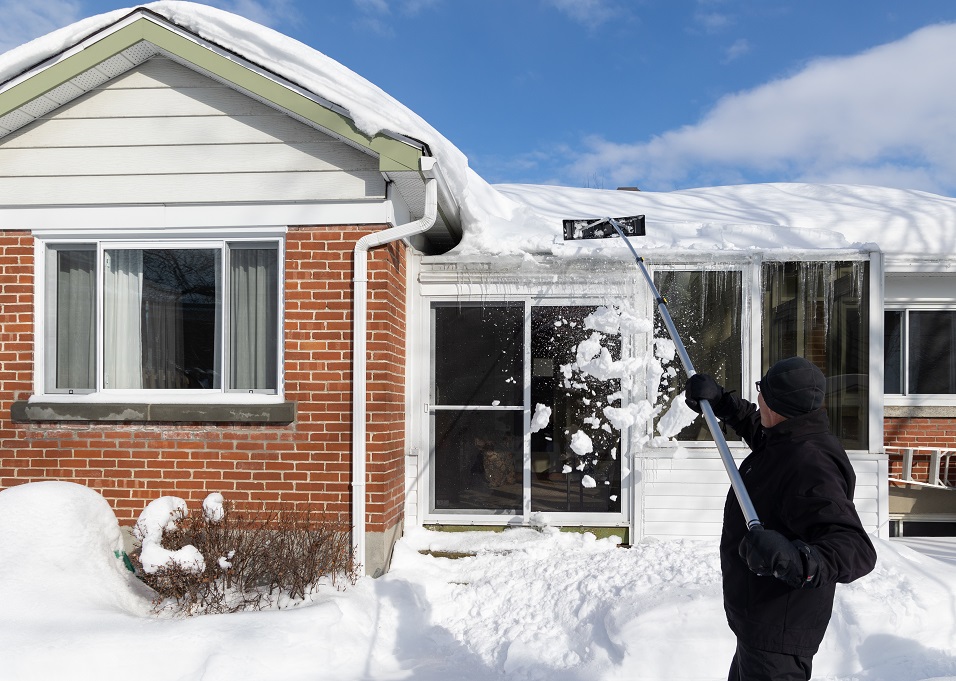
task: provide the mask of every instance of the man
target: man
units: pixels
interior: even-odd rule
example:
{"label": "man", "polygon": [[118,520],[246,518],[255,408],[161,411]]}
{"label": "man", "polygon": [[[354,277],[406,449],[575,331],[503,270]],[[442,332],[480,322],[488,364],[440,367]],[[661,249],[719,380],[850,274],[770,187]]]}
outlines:
{"label": "man", "polygon": [[795,357],[776,362],[757,384],[758,405],[731,394],[704,373],[692,376],[686,386],[686,402],[698,412],[701,400],[709,400],[716,416],[735,430],[753,450],[739,469],[762,526],[749,530],[732,490],[725,503],[720,551],[725,610],[730,628],[737,636],[737,649],[730,668],[729,681],[805,681],[810,678],[812,659],[822,640],[831,615],[836,582],[848,583],[872,571],[877,555],[852,503],[856,477],[844,448],[830,432],[824,404],[825,377],[820,369],[804,358]]}

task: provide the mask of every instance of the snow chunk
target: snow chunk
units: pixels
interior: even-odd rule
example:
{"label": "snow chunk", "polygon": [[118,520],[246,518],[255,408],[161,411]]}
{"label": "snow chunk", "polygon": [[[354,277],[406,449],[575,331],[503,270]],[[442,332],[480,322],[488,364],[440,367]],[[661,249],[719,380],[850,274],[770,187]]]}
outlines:
{"label": "snow chunk", "polygon": [[530,432],[532,433],[537,432],[545,428],[549,424],[552,412],[551,408],[543,404],[537,403],[535,408],[535,412],[531,421]]}
{"label": "snow chunk", "polygon": [[641,401],[629,403],[620,408],[608,406],[603,410],[605,416],[616,429],[621,430],[634,426],[643,426],[654,414],[654,409],[648,400],[639,400]]}
{"label": "snow chunk", "polygon": [[591,438],[585,433],[581,431],[577,431],[572,436],[570,446],[573,451],[579,456],[584,456],[592,452],[593,452],[593,444]]}
{"label": "snow chunk", "polygon": [[668,438],[672,438],[689,425],[695,420],[698,414],[687,405],[683,393],[679,393],[672,401],[670,406],[658,421],[657,428],[659,434]]}

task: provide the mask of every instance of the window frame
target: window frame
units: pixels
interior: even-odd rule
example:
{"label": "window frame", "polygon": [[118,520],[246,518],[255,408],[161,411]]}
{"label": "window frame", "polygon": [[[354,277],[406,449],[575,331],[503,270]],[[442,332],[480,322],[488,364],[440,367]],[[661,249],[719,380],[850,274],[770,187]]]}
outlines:
{"label": "window frame", "polygon": [[[35,248],[36,275],[34,280],[35,300],[34,326],[36,345],[34,368],[34,400],[49,402],[159,404],[231,403],[244,404],[275,404],[284,402],[284,324],[285,237],[283,229],[243,233],[243,229],[216,233],[205,232],[172,238],[152,232],[118,237],[79,234],[73,235],[37,236]],[[108,250],[201,249],[217,249],[222,255],[221,267],[222,311],[221,317],[223,346],[220,361],[223,372],[222,387],[205,389],[113,389],[104,387],[103,364],[104,343],[103,328],[104,270],[104,252]],[[231,247],[250,248],[257,244],[276,249],[276,390],[261,390],[229,389],[227,372],[229,349],[227,334],[228,316],[229,256]],[[94,389],[87,391],[55,390],[48,384],[54,361],[55,343],[49,342],[49,325],[54,321],[55,310],[49,310],[48,293],[52,275],[48,266],[53,252],[62,247],[96,250],[95,292],[96,310],[94,323],[96,368]]]}
{"label": "window frame", "polygon": [[[956,406],[956,394],[936,393],[909,393],[909,313],[914,312],[947,312],[956,313],[956,301],[949,303],[934,301],[897,301],[887,300],[884,305],[884,313],[902,313],[902,321],[900,359],[901,365],[901,393],[887,393],[884,385],[883,399],[886,406],[929,406],[952,407]],[[953,349],[954,361],[956,361],[956,348]],[[881,359],[885,358],[885,353]]]}

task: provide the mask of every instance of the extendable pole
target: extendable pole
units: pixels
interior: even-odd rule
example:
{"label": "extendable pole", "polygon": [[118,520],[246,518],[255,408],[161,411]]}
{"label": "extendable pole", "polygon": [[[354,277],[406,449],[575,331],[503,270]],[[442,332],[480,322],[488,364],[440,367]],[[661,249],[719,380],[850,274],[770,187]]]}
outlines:
{"label": "extendable pole", "polygon": [[[762,525],[734,461],[718,420],[709,401],[700,399],[700,406],[706,422],[716,444],[736,497],[749,529]],[[667,307],[666,299],[661,295],[647,269],[643,259],[636,251],[617,221],[612,218],[606,218],[629,248],[635,258],[636,262],[655,298],[658,310],[671,338],[675,344],[678,355],[688,378],[697,373],[682,341]]]}

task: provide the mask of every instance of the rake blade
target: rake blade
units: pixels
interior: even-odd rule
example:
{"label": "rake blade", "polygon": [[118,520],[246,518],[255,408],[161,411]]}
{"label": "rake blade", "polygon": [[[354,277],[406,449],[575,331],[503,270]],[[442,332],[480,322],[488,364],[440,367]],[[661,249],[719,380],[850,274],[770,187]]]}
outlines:
{"label": "rake blade", "polygon": [[[573,219],[563,220],[564,240],[570,240],[606,238],[618,236],[616,231],[607,217],[598,219]],[[626,236],[645,236],[645,215],[637,215],[628,217],[614,218]]]}

